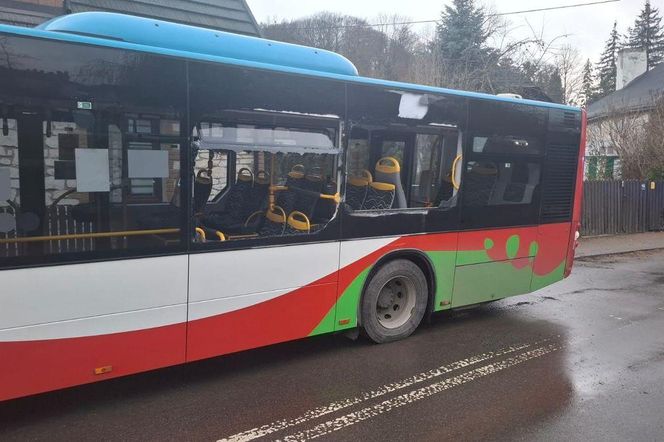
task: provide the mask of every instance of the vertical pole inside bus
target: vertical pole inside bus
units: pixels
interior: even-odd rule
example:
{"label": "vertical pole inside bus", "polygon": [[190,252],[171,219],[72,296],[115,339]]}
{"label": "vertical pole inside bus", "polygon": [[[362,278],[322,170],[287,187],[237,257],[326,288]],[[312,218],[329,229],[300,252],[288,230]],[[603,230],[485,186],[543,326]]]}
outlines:
{"label": "vertical pole inside bus", "polygon": [[[17,112],[17,137],[18,141],[20,212],[17,216],[17,231],[21,230],[24,236],[38,236],[42,234],[45,212],[45,185],[44,178],[45,174],[44,151],[44,118],[40,113],[25,110]],[[24,244],[26,255],[41,255],[43,251],[43,244],[37,242]]]}

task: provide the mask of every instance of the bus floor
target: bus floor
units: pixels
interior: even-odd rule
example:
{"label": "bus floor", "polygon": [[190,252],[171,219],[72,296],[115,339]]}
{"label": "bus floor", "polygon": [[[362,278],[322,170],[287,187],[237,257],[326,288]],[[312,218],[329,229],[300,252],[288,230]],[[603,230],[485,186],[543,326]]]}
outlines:
{"label": "bus floor", "polygon": [[534,294],[503,300],[475,309],[436,315],[408,340],[386,345],[373,345],[362,339],[354,343],[340,336],[325,336],[246,352],[193,364],[8,402],[0,403],[0,440],[234,440],[362,440],[366,441],[439,440],[659,440],[664,432],[664,284],[664,250],[589,258],[577,262],[571,278]]}

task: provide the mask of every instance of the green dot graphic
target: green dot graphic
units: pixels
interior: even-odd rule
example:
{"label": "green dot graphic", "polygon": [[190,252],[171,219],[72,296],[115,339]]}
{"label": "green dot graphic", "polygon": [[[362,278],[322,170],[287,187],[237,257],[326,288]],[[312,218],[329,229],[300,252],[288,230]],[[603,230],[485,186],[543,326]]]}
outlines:
{"label": "green dot graphic", "polygon": [[539,246],[537,242],[533,241],[530,245],[530,255],[528,255],[532,257],[537,255],[539,248]]}
{"label": "green dot graphic", "polygon": [[510,259],[514,259],[517,255],[520,243],[520,239],[518,235],[513,235],[507,240],[506,245],[506,249],[507,257]]}

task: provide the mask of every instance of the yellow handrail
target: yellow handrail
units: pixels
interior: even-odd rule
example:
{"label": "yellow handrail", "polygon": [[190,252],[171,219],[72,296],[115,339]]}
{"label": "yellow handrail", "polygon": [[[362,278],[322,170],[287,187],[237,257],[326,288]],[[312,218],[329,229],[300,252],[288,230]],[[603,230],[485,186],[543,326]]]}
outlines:
{"label": "yellow handrail", "polygon": [[452,176],[451,174],[452,183],[455,189],[458,190],[460,189],[460,184],[456,179],[457,168],[458,162],[462,159],[462,155],[457,155],[453,163],[452,170]]}
{"label": "yellow handrail", "polygon": [[340,194],[338,192],[333,195],[321,194],[320,193],[320,198],[323,199],[327,199],[332,200],[337,204],[339,204],[341,200]]}
{"label": "yellow handrail", "polygon": [[0,244],[26,243],[33,242],[41,242],[65,240],[86,239],[122,237],[138,236],[179,233],[181,229],[175,228],[171,228],[167,229],[138,230],[132,231],[106,232],[78,234],[72,234],[48,236],[41,236],[27,237],[4,239],[0,239]]}

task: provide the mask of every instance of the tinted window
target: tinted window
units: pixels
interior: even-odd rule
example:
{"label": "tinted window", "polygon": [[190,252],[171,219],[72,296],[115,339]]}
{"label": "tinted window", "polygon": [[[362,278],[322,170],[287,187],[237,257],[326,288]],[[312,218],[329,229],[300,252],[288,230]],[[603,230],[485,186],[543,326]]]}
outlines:
{"label": "tinted window", "polygon": [[[348,114],[351,125],[346,162],[346,171],[344,203],[346,217],[344,223],[344,236],[351,238],[454,230],[458,227],[457,196],[462,167],[460,158],[467,117],[467,100],[456,96],[427,93],[366,85],[348,84]],[[453,180],[453,169],[458,171]]]}
{"label": "tinted window", "polygon": [[541,174],[539,163],[529,163],[521,161],[507,162],[483,161],[469,161],[466,166],[463,187],[464,199],[464,207],[477,207],[522,204],[527,205],[532,204],[535,193],[539,186]]}
{"label": "tinted window", "polygon": [[[194,222],[198,228],[198,242],[237,242],[275,238],[291,238],[295,240],[303,236],[312,236],[323,230],[332,219],[336,211],[337,198],[336,169],[336,153],[300,153],[297,145],[293,145],[291,151],[287,148],[276,149],[272,138],[264,146],[259,142],[253,142],[251,150],[226,150],[241,145],[235,140],[227,140],[214,147],[209,144],[199,149],[199,156],[210,158],[234,158],[232,170],[236,173],[228,186],[228,190],[216,200],[211,197],[215,182],[209,178],[222,175],[228,171],[227,161],[202,163],[198,160],[195,165],[194,200]],[[336,134],[334,128],[310,132],[312,139],[318,139],[321,133],[328,132],[330,144],[327,150],[336,148]],[[291,127],[289,131],[301,135],[306,133],[307,129],[296,129]],[[234,130],[225,137],[239,136],[240,132]],[[242,135],[248,138],[250,130]],[[283,128],[276,132],[285,132]]]}
{"label": "tinted window", "polygon": [[544,136],[546,128],[547,116],[547,111],[533,106],[477,100],[471,104],[470,119],[470,129],[472,137],[472,151],[476,153],[499,154],[542,154],[544,149]]}
{"label": "tinted window", "polygon": [[437,207],[447,209],[456,205],[456,190],[452,176],[455,159],[460,152],[457,141],[460,134],[450,129],[442,130],[426,128],[406,130],[354,127],[351,133],[348,156],[347,207],[355,211]]}
{"label": "tinted window", "polygon": [[547,112],[536,107],[513,103],[492,102],[484,100],[476,100],[471,103],[470,110],[469,136],[464,154],[464,164],[461,188],[462,208],[462,221],[465,228],[537,224],[538,220],[547,119]]}
{"label": "tinted window", "polygon": [[14,86],[0,90],[0,96],[8,125],[7,134],[0,134],[1,154],[10,161],[0,161],[0,168],[9,169],[9,197],[0,202],[0,255],[7,266],[46,257],[50,259],[84,259],[115,254],[138,253],[159,253],[179,247],[183,229],[182,223],[180,173],[182,139],[180,130],[184,115],[185,89],[185,66],[183,62],[116,50],[10,37],[5,37],[2,42],[5,55],[0,62],[0,83]]}

